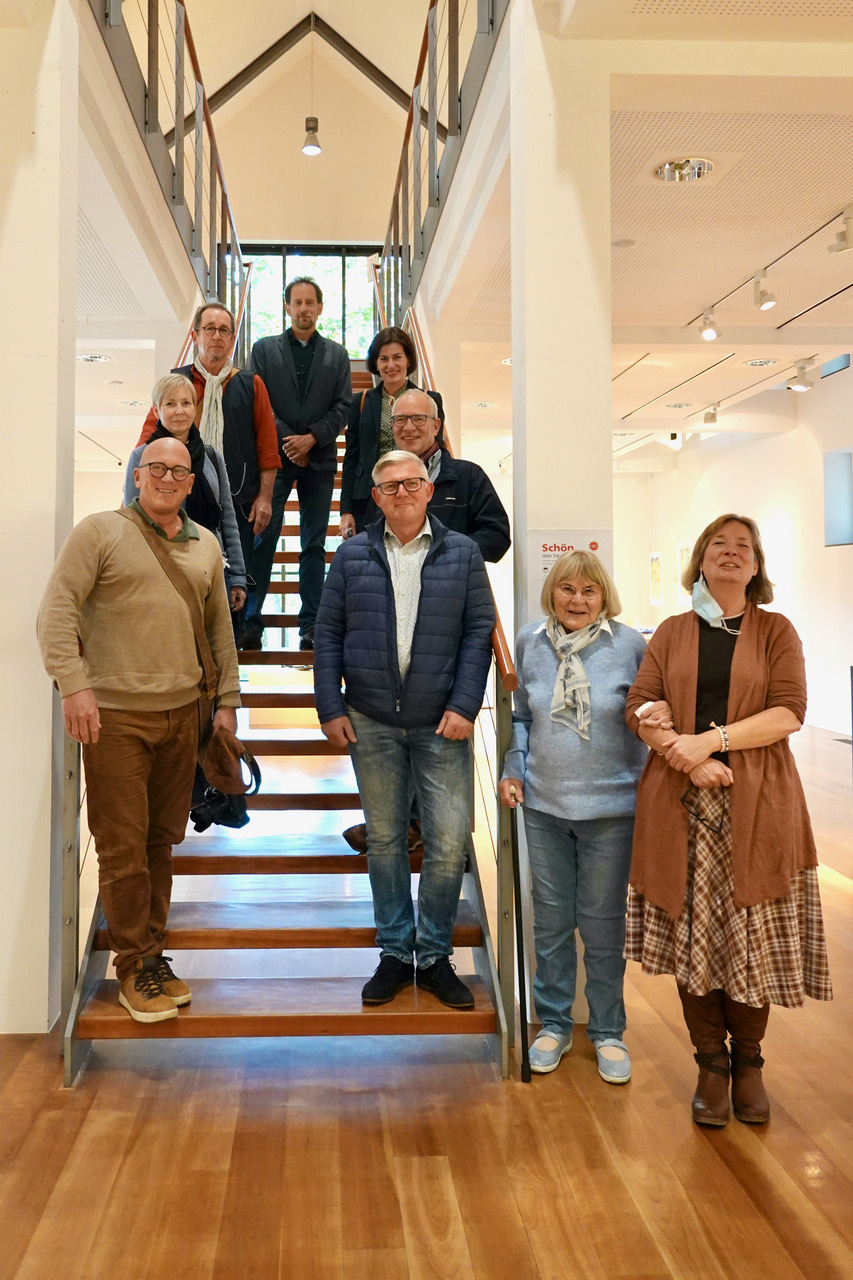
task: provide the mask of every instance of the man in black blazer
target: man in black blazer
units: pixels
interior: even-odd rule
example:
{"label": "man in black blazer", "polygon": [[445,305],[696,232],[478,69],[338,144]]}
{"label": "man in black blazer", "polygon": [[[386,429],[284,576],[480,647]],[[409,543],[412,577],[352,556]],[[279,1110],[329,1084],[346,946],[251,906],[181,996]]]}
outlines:
{"label": "man in black blazer", "polygon": [[241,648],[261,648],[263,631],[261,617],[287,501],[295,484],[299,503],[300,540],[299,579],[301,606],[299,617],[300,648],[312,650],[315,619],[325,578],[325,543],[337,462],[335,441],[346,425],[351,395],[351,370],[346,348],[317,334],[316,325],[323,308],[322,291],[314,280],[303,276],[289,282],[285,290],[285,308],[292,325],[283,334],[258,340],[253,346],[249,367],[266,385],[274,413],[282,457],[282,469],[275,478],[270,523],[256,541],[248,572],[255,585],[250,594],[244,631],[239,639]]}

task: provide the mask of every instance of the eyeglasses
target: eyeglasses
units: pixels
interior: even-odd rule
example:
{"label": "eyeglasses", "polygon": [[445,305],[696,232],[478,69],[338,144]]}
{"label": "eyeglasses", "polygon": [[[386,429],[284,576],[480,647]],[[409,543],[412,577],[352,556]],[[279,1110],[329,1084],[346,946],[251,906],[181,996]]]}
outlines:
{"label": "eyeglasses", "polygon": [[392,415],[390,421],[393,428],[402,428],[408,420],[415,426],[420,427],[424,426],[427,422],[433,420],[432,415],[422,414],[408,414]]}
{"label": "eyeglasses", "polygon": [[179,464],[171,467],[158,461],[145,464],[141,464],[140,469],[149,468],[152,476],[157,479],[161,479],[165,477],[170,472],[175,481],[185,481],[191,473],[191,469],[185,466]]}
{"label": "eyeglasses", "polygon": [[424,484],[429,483],[421,477],[409,477],[395,481],[388,481],[379,483],[375,486],[381,493],[387,496],[395,496],[401,486],[408,492],[413,493],[419,491]]}
{"label": "eyeglasses", "polygon": [[597,586],[589,585],[582,588],[577,588],[568,582],[564,584],[559,584],[556,589],[563,595],[572,598],[578,594],[585,600],[591,600],[597,597],[601,592],[601,588]]}
{"label": "eyeglasses", "polygon": [[234,331],[229,327],[218,327],[210,325],[201,326],[201,331],[209,336],[218,335],[222,337],[229,337]]}

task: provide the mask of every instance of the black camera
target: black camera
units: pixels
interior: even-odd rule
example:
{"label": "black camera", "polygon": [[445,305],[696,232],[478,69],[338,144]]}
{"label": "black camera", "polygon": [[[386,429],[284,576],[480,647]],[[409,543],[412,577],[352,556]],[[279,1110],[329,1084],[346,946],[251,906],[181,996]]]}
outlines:
{"label": "black camera", "polygon": [[246,825],[250,820],[245,799],[239,795],[227,795],[208,785],[204,791],[202,800],[191,809],[189,816],[197,832],[202,832],[212,825],[217,824],[239,829]]}

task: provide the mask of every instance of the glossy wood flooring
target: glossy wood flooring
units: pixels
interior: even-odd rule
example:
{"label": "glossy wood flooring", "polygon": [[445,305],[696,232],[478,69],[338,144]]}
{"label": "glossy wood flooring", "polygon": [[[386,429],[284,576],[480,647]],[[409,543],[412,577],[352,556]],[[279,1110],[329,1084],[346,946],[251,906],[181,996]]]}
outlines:
{"label": "glossy wood flooring", "polygon": [[627,1087],[609,1087],[598,1079],[591,1047],[581,1033],[556,1074],[502,1083],[480,1037],[99,1044],[78,1087],[63,1092],[56,1037],[0,1037],[0,1280],[534,1280],[675,1277],[679,1280],[849,1280],[853,1275],[853,814],[850,747],[819,731],[804,731],[796,745],[823,858],[822,887],[836,1000],[795,1011],[773,1010],[765,1048],[773,1116],[768,1126],[702,1131],[688,1117],[695,1073],[671,980],[645,978],[631,965],[626,988],[634,1078]]}

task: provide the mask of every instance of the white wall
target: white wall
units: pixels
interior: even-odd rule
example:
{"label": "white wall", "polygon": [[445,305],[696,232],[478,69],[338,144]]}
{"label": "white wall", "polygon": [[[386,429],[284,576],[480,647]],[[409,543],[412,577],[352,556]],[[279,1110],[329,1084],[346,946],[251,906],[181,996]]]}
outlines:
{"label": "white wall", "polygon": [[[776,599],[771,607],[790,616],[802,639],[806,656],[809,691],[808,724],[839,732],[850,733],[850,671],[853,655],[853,547],[825,547],[823,527],[823,452],[853,447],[853,371],[848,369],[823,380],[810,393],[796,397],[796,428],[775,434],[718,435],[701,443],[697,437],[686,442],[671,473],[616,477],[614,487],[616,578],[623,600],[625,621],[656,625],[664,616],[688,608],[687,597],[677,589],[677,542],[692,541],[712,518],[729,510],[752,516],[761,529],[770,577],[776,584]],[[648,556],[660,552],[663,598],[660,608],[649,605]],[[768,413],[789,414],[795,393],[777,390],[760,397]]]}

